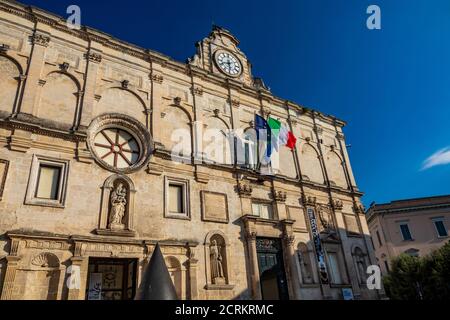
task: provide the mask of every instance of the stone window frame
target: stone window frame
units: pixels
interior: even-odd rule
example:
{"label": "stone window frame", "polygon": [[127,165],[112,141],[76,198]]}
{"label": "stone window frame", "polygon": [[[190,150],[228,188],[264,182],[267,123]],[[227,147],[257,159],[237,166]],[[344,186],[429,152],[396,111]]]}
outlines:
{"label": "stone window frame", "polygon": [[[187,179],[172,177],[164,176],[164,218],[187,220],[191,220],[190,209],[190,195],[189,180]],[[171,213],[169,210],[169,188],[170,184],[182,186],[184,213]]]}
{"label": "stone window frame", "polygon": [[[222,223],[229,223],[229,214],[228,201],[228,197],[226,193],[223,193],[211,191],[202,190],[201,193],[201,199],[202,219],[204,221]],[[224,219],[207,217],[206,212],[206,203],[205,198],[206,194],[223,195],[225,198],[225,204],[226,218]]]}
{"label": "stone window frame", "polygon": [[[68,183],[70,160],[55,158],[34,154],[33,156],[25,200],[25,205],[33,205],[49,207],[64,208],[66,198]],[[56,200],[50,199],[45,199],[36,197],[36,193],[38,185],[38,178],[41,165],[46,165],[60,167],[61,169],[61,173],[59,178],[58,191],[58,196]]]}
{"label": "stone window frame", "polygon": [[[324,256],[327,268],[330,283],[330,287],[339,287],[348,286],[350,282],[345,261],[345,256],[344,256],[339,244],[325,242],[323,243],[324,251]],[[329,257],[328,256],[330,252],[336,255],[339,271],[338,269],[341,280],[341,283],[335,283],[333,278],[331,274],[332,269],[330,265]]]}
{"label": "stone window frame", "polygon": [[[431,220],[438,239],[447,238],[449,237],[449,234],[447,230],[445,222],[445,218],[442,216],[438,217],[432,217]],[[440,235],[437,227],[436,222],[442,222],[446,235]],[[0,190],[0,200],[1,198],[1,188]]]}
{"label": "stone window frame", "polygon": [[0,163],[3,163],[5,166],[3,174],[0,178],[0,201],[2,200],[4,191],[5,190],[6,180],[8,173],[10,160],[0,159]]}
{"label": "stone window frame", "polygon": [[[251,215],[268,221],[275,221],[279,220],[278,218],[278,214],[274,205],[273,201],[265,199],[257,198],[251,198],[252,211]],[[272,218],[265,218],[253,214],[253,206],[254,202],[256,204],[262,204],[267,205],[270,209],[272,214]]]}
{"label": "stone window frame", "polygon": [[[400,221],[396,221],[398,228],[401,240],[401,241],[405,242],[409,241],[413,241],[415,240],[411,231],[409,220],[402,220]],[[410,238],[411,239],[405,239],[402,229],[403,224],[404,225],[406,225]]]}

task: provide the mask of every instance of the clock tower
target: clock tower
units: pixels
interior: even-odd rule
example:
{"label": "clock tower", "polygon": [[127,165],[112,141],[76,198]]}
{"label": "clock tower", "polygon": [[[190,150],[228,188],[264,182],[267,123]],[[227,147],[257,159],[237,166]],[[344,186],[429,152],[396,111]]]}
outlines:
{"label": "clock tower", "polygon": [[223,77],[231,78],[241,82],[245,85],[255,87],[255,80],[252,75],[251,70],[251,64],[244,53],[238,48],[239,40],[227,30],[221,27],[214,25],[209,36],[196,43],[197,48],[196,53],[193,57],[188,59],[188,63],[193,67],[202,69],[210,73]]}

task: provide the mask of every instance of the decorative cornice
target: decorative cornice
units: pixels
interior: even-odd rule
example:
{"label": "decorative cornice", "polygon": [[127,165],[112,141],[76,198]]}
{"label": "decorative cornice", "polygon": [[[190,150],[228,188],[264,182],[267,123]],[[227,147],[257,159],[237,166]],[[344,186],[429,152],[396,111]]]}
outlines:
{"label": "decorative cornice", "polygon": [[6,120],[0,120],[0,127],[11,129],[18,129],[28,131],[39,135],[48,136],[53,138],[57,138],[65,140],[78,142],[82,142],[86,141],[86,134],[82,132],[77,132],[65,131],[54,128],[47,127],[43,127],[42,124],[35,124],[37,118],[31,120],[29,116],[23,117],[23,114],[19,114],[18,118]]}

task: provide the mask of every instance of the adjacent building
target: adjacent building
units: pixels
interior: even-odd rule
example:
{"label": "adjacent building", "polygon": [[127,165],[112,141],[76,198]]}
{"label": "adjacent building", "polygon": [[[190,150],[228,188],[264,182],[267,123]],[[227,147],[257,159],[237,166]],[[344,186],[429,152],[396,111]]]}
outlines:
{"label": "adjacent building", "polygon": [[[180,299],[343,299],[343,291],[357,299],[378,299],[379,292],[367,289],[365,269],[376,262],[364,213],[348,156],[343,131],[345,122],[274,95],[262,80],[253,76],[251,64],[239,47],[239,41],[228,30],[215,26],[207,37],[197,43],[195,55],[184,63],[157,52],[135,46],[88,27],[70,29],[62,18],[42,10],[2,0],[0,7],[0,299],[132,299],[139,288],[142,274],[158,241]],[[255,114],[276,117],[298,137],[294,149],[279,147],[279,169],[273,174],[262,174],[263,167],[253,161],[259,150],[253,139]],[[135,30],[150,38],[152,30]],[[212,141],[209,129],[219,132]],[[236,153],[240,143],[244,144],[243,152]]]}
{"label": "adjacent building", "polygon": [[374,204],[367,210],[366,215],[378,263],[383,273],[389,272],[391,258],[392,259],[403,253],[409,254],[415,256],[423,256],[440,247],[450,240],[449,236],[450,220],[450,195],[440,196],[393,201],[388,203],[380,204]]}

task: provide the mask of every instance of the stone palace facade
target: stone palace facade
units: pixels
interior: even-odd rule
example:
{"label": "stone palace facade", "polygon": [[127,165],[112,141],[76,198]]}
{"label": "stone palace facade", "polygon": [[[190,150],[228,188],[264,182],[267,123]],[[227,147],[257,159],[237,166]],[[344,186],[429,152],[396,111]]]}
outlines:
{"label": "stone palace facade", "polygon": [[[351,290],[355,299],[379,299],[380,292],[367,289],[365,271],[368,265],[376,264],[362,205],[349,160],[343,133],[345,122],[273,95],[261,79],[253,77],[250,62],[238,46],[238,40],[227,30],[214,26],[209,36],[197,43],[195,55],[183,64],[157,52],[132,45],[90,28],[70,29],[61,17],[11,1],[1,0],[0,8],[0,299],[132,299],[137,292],[142,274],[158,241],[180,299],[343,299],[343,289]],[[255,114],[275,117],[288,126],[297,138],[295,149],[280,147],[280,169],[276,175],[264,175],[248,161],[254,146],[247,137],[253,132]],[[225,133],[230,129],[242,129],[242,140],[227,138],[224,145],[227,157],[222,161],[209,157],[201,147],[206,141],[202,130],[215,127]],[[188,138],[178,158],[172,156],[177,129],[184,129]],[[237,141],[248,141],[243,164],[236,162],[233,152]]]}

